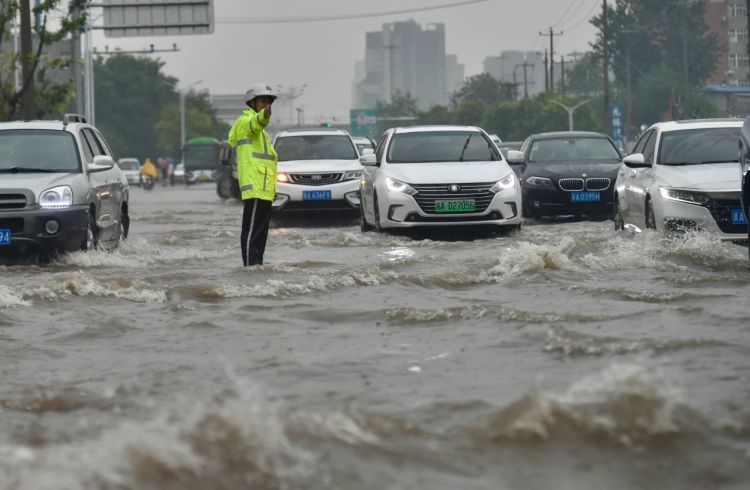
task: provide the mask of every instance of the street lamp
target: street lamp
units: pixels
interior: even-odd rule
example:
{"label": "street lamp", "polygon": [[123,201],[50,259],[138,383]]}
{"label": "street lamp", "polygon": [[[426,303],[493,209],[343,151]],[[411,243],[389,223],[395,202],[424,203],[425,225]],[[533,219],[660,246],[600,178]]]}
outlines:
{"label": "street lamp", "polygon": [[186,142],[186,128],[185,105],[185,93],[191,88],[203,82],[203,80],[199,80],[179,90],[180,120],[180,148],[182,149]]}
{"label": "street lamp", "polygon": [[569,131],[574,131],[573,117],[575,110],[587,103],[592,99],[587,99],[571,107],[563,104],[555,100],[550,101],[563,108],[568,112],[569,124]]}
{"label": "street lamp", "polygon": [[306,88],[307,88],[307,83],[300,86],[285,86],[280,84],[277,86],[279,98],[283,99],[288,101],[289,107],[289,126],[292,127],[294,123],[293,122],[293,115],[294,111],[293,102],[295,100],[303,95]]}

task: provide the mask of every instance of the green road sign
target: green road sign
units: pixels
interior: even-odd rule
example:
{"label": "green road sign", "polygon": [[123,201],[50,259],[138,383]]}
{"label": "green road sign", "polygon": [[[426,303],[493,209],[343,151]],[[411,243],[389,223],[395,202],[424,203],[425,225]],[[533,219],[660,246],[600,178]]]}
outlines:
{"label": "green road sign", "polygon": [[378,111],[374,109],[354,109],[350,111],[351,132],[352,136],[369,136],[374,138],[377,137],[378,123]]}

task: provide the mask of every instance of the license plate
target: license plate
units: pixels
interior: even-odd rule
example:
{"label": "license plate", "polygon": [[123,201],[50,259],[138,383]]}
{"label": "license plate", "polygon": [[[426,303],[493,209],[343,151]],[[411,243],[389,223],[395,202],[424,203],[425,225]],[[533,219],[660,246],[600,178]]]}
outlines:
{"label": "license plate", "polygon": [[736,225],[747,224],[747,219],[745,215],[742,210],[743,209],[733,209],[732,212],[732,224]]}
{"label": "license plate", "polygon": [[11,230],[9,229],[0,229],[0,245],[10,245],[11,243]]}
{"label": "license plate", "polygon": [[309,200],[318,201],[327,200],[331,200],[331,191],[330,190],[326,191],[303,191],[303,200]]}
{"label": "license plate", "polygon": [[461,213],[476,212],[476,205],[474,200],[451,200],[447,201],[435,201],[435,211],[438,213]]}
{"label": "license plate", "polygon": [[571,203],[583,203],[600,202],[601,198],[600,192],[572,192],[571,195]]}

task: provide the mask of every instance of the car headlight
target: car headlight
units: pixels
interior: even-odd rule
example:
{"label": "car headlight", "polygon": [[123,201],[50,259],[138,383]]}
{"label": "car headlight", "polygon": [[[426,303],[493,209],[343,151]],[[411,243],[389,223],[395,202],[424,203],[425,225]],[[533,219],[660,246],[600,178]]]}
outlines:
{"label": "car headlight", "polygon": [[526,179],[525,183],[531,187],[554,187],[552,180],[548,178],[535,176],[531,176]]}
{"label": "car headlight", "polygon": [[661,197],[670,200],[691,204],[703,206],[710,202],[710,198],[706,195],[689,191],[660,187],[660,193]]}
{"label": "car headlight", "polygon": [[386,180],[386,186],[388,191],[399,192],[404,193],[408,195],[414,195],[418,192],[408,184],[392,178],[388,177]]}
{"label": "car headlight", "polygon": [[290,181],[288,174],[284,173],[278,173],[277,176],[277,180],[278,182],[287,183]]}
{"label": "car headlight", "polygon": [[363,172],[362,170],[357,170],[353,171],[347,171],[344,175],[343,181],[356,180],[361,179]]}
{"label": "car headlight", "polygon": [[41,193],[39,200],[39,203],[42,208],[51,209],[57,209],[70,207],[73,203],[73,194],[70,186],[60,186],[48,189]]}
{"label": "car headlight", "polygon": [[515,175],[516,174],[512,173],[507,176],[494,184],[490,190],[491,192],[496,193],[500,192],[504,190],[513,189],[515,186]]}

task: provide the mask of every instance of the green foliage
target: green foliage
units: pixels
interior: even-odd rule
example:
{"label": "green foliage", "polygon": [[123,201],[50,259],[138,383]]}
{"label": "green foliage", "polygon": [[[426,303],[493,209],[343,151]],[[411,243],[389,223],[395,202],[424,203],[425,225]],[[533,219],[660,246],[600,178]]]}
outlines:
{"label": "green foliage", "polygon": [[422,125],[444,125],[451,124],[452,120],[452,112],[445,106],[438,105],[433,107],[429,110],[418,114],[417,124]]}
{"label": "green foliage", "polygon": [[513,84],[499,81],[495,79],[488,73],[483,73],[468,78],[460,90],[454,93],[451,99],[451,104],[454,109],[458,107],[465,101],[478,101],[486,105],[493,105],[506,100],[514,100],[516,97],[516,89]]}
{"label": "green foliage", "polygon": [[[226,139],[230,128],[227,124],[217,120],[210,102],[209,93],[205,91],[196,92],[191,91],[186,94],[185,99],[186,141],[196,137],[210,137],[222,140]],[[180,153],[180,121],[179,102],[169,102],[163,107],[160,120],[155,126],[157,137],[157,151],[159,155],[169,155],[176,159]]]}
{"label": "green foliage", "polygon": [[417,99],[410,93],[403,93],[397,90],[394,93],[390,101],[378,101],[376,104],[376,108],[381,117],[410,117],[417,116],[419,112],[417,104]]}
{"label": "green foliage", "polygon": [[473,100],[465,99],[452,114],[452,124],[478,126],[482,123],[487,105],[485,102],[478,100]]}
{"label": "green foliage", "polygon": [[571,68],[565,70],[566,88],[566,93],[579,95],[600,93],[602,91],[603,83],[603,68],[600,59],[596,58],[593,53],[587,53]]}
{"label": "green foliage", "polygon": [[[610,36],[608,42],[610,59],[615,60],[611,65],[617,79],[624,82],[628,65],[625,61],[630,57],[631,75],[634,85],[638,85],[642,77],[659,68],[665,68],[673,72],[673,79],[683,81],[684,65],[683,54],[687,59],[687,85],[698,85],[710,76],[719,57],[719,38],[709,30],[705,20],[705,1],[671,0],[616,0],[608,9],[608,23]],[[592,48],[600,60],[604,46],[602,35],[603,15],[599,13],[591,23],[600,30],[599,35]]]}

